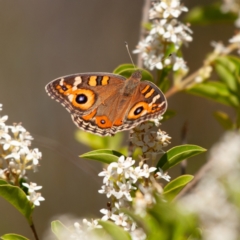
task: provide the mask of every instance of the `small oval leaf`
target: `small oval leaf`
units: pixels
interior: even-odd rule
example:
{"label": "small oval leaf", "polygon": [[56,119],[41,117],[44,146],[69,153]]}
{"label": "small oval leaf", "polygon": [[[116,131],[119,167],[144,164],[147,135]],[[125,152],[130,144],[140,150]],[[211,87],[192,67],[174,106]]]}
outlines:
{"label": "small oval leaf", "polygon": [[129,233],[123,230],[123,228],[118,226],[114,223],[109,221],[103,221],[99,220],[98,222],[104,229],[112,238],[112,239],[117,240],[130,240],[131,238]]}
{"label": "small oval leaf", "polygon": [[81,143],[87,146],[97,150],[97,149],[116,148],[120,146],[121,146],[122,141],[123,137],[123,133],[122,132],[118,133],[112,137],[106,136],[108,137],[103,137],[86,132],[85,132],[81,130],[77,130],[75,134],[75,138]]}
{"label": "small oval leaf", "polygon": [[98,161],[107,164],[109,164],[113,162],[117,162],[119,157],[123,155],[123,154],[117,151],[108,149],[99,149],[101,150],[96,150],[80,155],[80,157]]}
{"label": "small oval leaf", "polygon": [[187,93],[189,93],[203,97],[207,98],[220,103],[237,108],[238,108],[239,104],[239,100],[237,96],[230,92],[228,88],[225,84],[220,82],[208,81],[209,82],[205,82],[197,84],[186,90]]}
{"label": "small oval leaf", "polygon": [[220,78],[221,81],[226,84],[226,85],[229,89],[231,91],[235,93],[237,93],[239,92],[238,73],[238,68],[233,61],[232,61],[226,57],[218,57],[220,58],[216,59],[214,66],[217,73]]}
{"label": "small oval leaf", "polygon": [[215,118],[219,123],[225,130],[229,130],[234,128],[234,125],[232,121],[229,116],[225,113],[221,111],[216,111],[215,113],[214,111],[214,116]]}
{"label": "small oval leaf", "polygon": [[16,234],[6,234],[2,236],[0,238],[2,240],[29,240],[29,239],[23,236]]}
{"label": "small oval leaf", "polygon": [[[123,64],[119,66],[113,71],[115,75],[116,74],[126,77],[124,78],[129,78],[132,74],[132,73],[136,71],[136,68],[131,64]],[[145,69],[137,69],[141,71],[142,75],[142,80],[147,80],[153,82],[154,82],[154,81],[153,77],[151,73]]]}
{"label": "small oval leaf", "polygon": [[115,74],[119,74],[120,76],[120,72],[121,72],[127,69],[132,69],[136,68],[132,65],[134,64],[122,64],[120,65],[116,68],[113,70],[114,75]]}
{"label": "small oval leaf", "polygon": [[168,199],[170,201],[175,198],[180,191],[195,177],[191,175],[183,175],[175,179],[170,182],[164,187],[163,192],[164,197]]}
{"label": "small oval leaf", "polygon": [[31,226],[32,222],[32,218],[31,217],[33,209],[33,205],[31,204],[27,198],[27,197],[23,190],[18,187],[10,185],[11,184],[8,184],[4,185],[0,185],[0,196],[2,197],[15,207],[23,216],[25,216]]}
{"label": "small oval leaf", "polygon": [[206,151],[207,150],[203,148],[196,145],[187,145],[189,144],[185,145],[177,146],[169,150],[162,156],[157,164],[157,168],[159,168],[159,167],[164,171],[168,170],[169,169],[185,159],[189,158],[195,155],[197,155],[201,153]]}

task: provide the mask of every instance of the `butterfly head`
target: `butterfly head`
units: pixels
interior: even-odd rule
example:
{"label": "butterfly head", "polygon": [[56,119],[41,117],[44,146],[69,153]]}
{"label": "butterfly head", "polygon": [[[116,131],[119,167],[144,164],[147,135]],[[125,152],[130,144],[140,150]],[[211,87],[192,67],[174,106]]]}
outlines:
{"label": "butterfly head", "polygon": [[142,77],[142,74],[140,70],[136,70],[136,71],[132,73],[131,78],[136,79],[140,81]]}

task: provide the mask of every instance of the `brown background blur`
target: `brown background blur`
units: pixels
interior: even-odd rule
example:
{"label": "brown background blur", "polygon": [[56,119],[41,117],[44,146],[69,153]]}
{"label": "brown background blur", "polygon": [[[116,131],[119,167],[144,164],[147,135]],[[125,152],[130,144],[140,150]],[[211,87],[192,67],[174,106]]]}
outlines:
{"label": "brown background blur", "polygon": [[[45,92],[44,88],[47,83],[57,77],[73,73],[96,71],[110,72],[120,64],[129,62],[129,58],[125,49],[124,41],[128,41],[130,49],[134,49],[138,41],[143,0],[100,0],[38,0],[32,1],[0,0],[0,101],[3,105],[3,110],[0,114],[9,116],[8,124],[15,122],[22,122],[24,127],[34,136],[35,140],[33,146],[39,148],[43,155],[39,172],[29,175],[30,180],[42,186],[42,194],[46,199],[34,212],[34,219],[39,236],[43,239],[43,234],[50,226],[50,220],[57,219],[59,214],[71,214],[78,218],[95,216],[100,217],[99,209],[106,207],[106,197],[97,193],[101,185],[101,179],[95,180],[87,169],[85,160],[78,158],[79,155],[89,150],[74,140],[75,126],[66,110],[59,104],[49,98]],[[212,116],[212,110],[223,109],[223,107],[212,102],[180,93],[169,99],[169,108],[177,111],[178,115],[162,125],[162,129],[168,132],[173,138],[170,147],[181,144],[180,132],[185,120],[189,123],[188,142],[202,146],[209,149],[223,132]],[[196,70],[201,63],[204,56],[211,50],[210,41],[214,40],[226,42],[234,33],[234,27],[225,25],[213,26],[192,26],[194,41],[184,50],[185,58],[191,70]],[[31,232],[23,216],[4,200],[0,197],[0,236],[6,233],[16,233],[24,235],[32,239]],[[188,171],[193,174],[206,159],[206,154],[190,161]],[[190,8],[200,3],[206,3],[211,1],[184,0],[185,5]],[[100,163],[90,162],[93,169],[97,172],[101,169]],[[180,173],[178,168],[170,174],[174,177]]]}

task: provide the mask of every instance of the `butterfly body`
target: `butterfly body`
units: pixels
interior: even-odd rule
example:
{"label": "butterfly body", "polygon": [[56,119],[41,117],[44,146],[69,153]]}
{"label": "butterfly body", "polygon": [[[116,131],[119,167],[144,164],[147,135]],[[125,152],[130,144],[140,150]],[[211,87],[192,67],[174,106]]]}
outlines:
{"label": "butterfly body", "polygon": [[165,96],[158,87],[151,82],[147,81],[141,81],[141,71],[135,71],[130,78],[126,79],[122,76],[109,73],[83,73],[70,75],[58,78],[46,85],[46,90],[49,96],[61,103],[70,113],[74,122],[80,129],[102,136],[112,136],[119,131],[128,130],[147,120],[156,118],[164,113],[167,107],[167,102]]}

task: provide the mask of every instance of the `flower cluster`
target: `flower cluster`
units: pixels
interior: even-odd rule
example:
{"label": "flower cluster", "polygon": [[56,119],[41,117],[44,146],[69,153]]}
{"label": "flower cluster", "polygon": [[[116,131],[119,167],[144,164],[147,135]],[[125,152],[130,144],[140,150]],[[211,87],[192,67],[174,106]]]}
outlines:
{"label": "flower cluster", "polygon": [[146,122],[139,125],[132,130],[131,131],[130,136],[130,140],[135,148],[139,147],[142,151],[144,156],[150,158],[151,160],[155,160],[158,154],[163,152],[162,148],[168,145],[170,142],[171,137],[166,134],[166,132],[160,130],[155,128],[154,123],[150,122]]}
{"label": "flower cluster", "polygon": [[235,22],[235,26],[239,28],[240,26],[240,2],[237,0],[223,0],[223,2],[221,6],[221,10],[223,13],[227,13],[230,12],[234,13],[238,15],[238,17]]}
{"label": "flower cluster", "polygon": [[240,137],[238,132],[229,132],[223,137],[222,141],[214,146],[210,153],[210,160],[208,169],[201,178],[201,179],[191,193],[182,198],[180,202],[182,207],[190,211],[197,213],[201,221],[203,232],[203,239],[213,240],[214,239],[238,239],[240,234],[239,227],[240,218],[239,213],[239,201],[238,201],[240,192],[239,188],[240,176]]}
{"label": "flower cluster", "polygon": [[[37,148],[31,149],[29,148],[33,139],[32,137],[21,124],[15,124],[11,126],[6,124],[8,116],[4,115],[6,116],[0,117],[0,178],[14,185],[19,186],[21,179],[27,180],[26,171],[31,170],[36,171],[39,164],[39,160],[41,159],[42,155]],[[33,200],[34,196],[38,195],[37,199],[41,201],[38,193],[33,193],[29,197],[30,200],[38,205],[39,201]],[[31,185],[31,189],[34,190],[34,185]],[[2,104],[0,104],[0,112],[2,109]]]}
{"label": "flower cluster", "polygon": [[[155,178],[163,178],[169,182],[170,178],[167,174],[165,174],[160,170],[156,173],[157,168],[153,167],[149,167],[147,163],[142,163],[138,166],[134,166],[135,162],[136,161],[129,157],[120,156],[117,162],[113,162],[108,165],[107,169],[99,173],[99,176],[103,177],[103,185],[101,190],[99,190],[99,193],[106,194],[107,198],[109,198],[112,200],[107,205],[107,209],[101,209],[100,211],[103,215],[102,220],[111,220],[117,225],[121,226],[127,231],[134,235],[140,231],[137,227],[135,223],[125,214],[120,212],[120,208],[124,207],[128,207],[128,208],[132,206],[133,197],[132,196],[140,193],[148,198],[149,197],[146,191],[156,189],[154,184]],[[139,213],[138,202],[138,198],[135,197],[134,200],[135,212]],[[147,203],[150,203],[150,201],[146,201],[145,207],[147,207]],[[146,186],[146,181],[148,182]],[[142,206],[144,204],[139,204]],[[153,198],[153,195],[150,196]],[[142,199],[139,200],[142,202]],[[142,208],[144,212],[145,210]]]}
{"label": "flower cluster", "polygon": [[[189,10],[180,4],[180,0],[161,0],[153,3],[153,7],[149,11],[149,19],[152,20],[151,29],[148,34],[143,40],[139,42],[136,48],[137,49],[132,52],[136,53],[141,54],[144,64],[148,69],[152,70],[156,68],[160,70],[165,66],[169,64],[169,60],[165,58],[166,56],[166,52],[169,48],[176,49],[172,51],[178,51],[182,44],[186,44],[192,40],[191,36],[192,32],[188,26],[177,20],[181,13]],[[172,59],[173,66],[176,62],[174,61],[181,62],[178,67],[173,67],[174,71],[180,70],[187,71],[187,67],[184,60],[180,56],[178,60],[177,58]]]}

